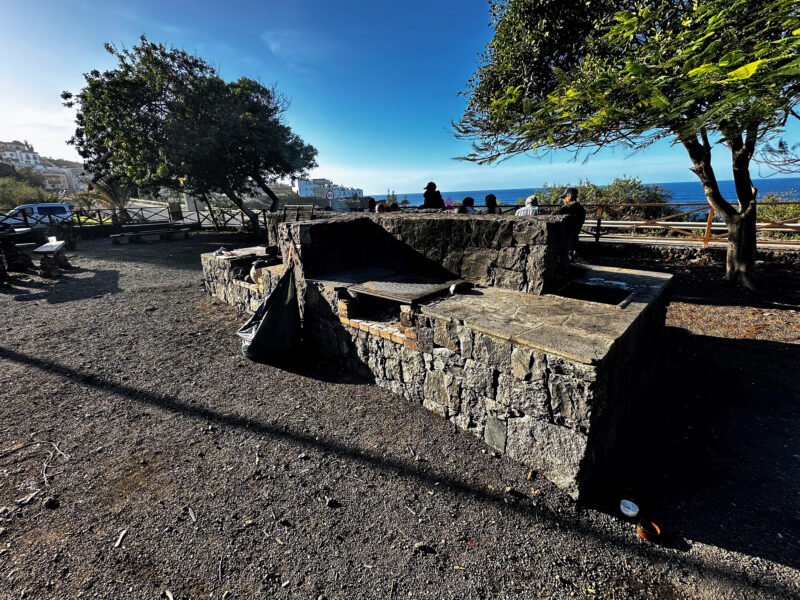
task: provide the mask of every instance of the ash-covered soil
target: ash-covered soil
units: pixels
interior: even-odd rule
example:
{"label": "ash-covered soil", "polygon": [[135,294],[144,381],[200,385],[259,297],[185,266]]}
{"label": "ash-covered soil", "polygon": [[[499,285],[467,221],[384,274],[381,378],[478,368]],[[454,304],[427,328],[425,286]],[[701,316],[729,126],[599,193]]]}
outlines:
{"label": "ash-covered soil", "polygon": [[[208,298],[202,288],[199,254],[219,247],[249,244],[236,234],[203,234],[191,240],[116,247],[105,240],[83,242],[70,258],[77,267],[56,282],[19,274],[0,293],[0,598],[160,598],[311,598],[787,598],[800,596],[800,415],[798,362],[800,274],[765,264],[766,292],[744,296],[721,283],[719,266],[640,261],[632,266],[677,272],[662,363],[634,430],[623,440],[618,469],[592,506],[577,505],[552,485],[418,406],[340,372],[308,352],[279,367],[255,364],[243,358],[235,331],[242,319],[229,307]],[[665,533],[661,545],[642,541],[616,507],[622,496],[633,497]]]}

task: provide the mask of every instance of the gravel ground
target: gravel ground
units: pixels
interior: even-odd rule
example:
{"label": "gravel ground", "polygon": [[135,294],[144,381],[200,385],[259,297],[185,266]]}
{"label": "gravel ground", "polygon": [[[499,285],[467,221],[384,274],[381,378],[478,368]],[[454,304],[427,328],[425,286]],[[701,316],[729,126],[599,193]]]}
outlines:
{"label": "gravel ground", "polygon": [[[0,598],[422,598],[787,598],[800,596],[800,453],[800,405],[798,401],[799,273],[764,265],[767,294],[742,296],[718,282],[718,265],[637,263],[636,266],[677,272],[662,365],[638,421],[642,425],[622,443],[618,475],[590,506],[577,505],[555,487],[421,408],[329,367],[308,352],[279,367],[251,363],[242,357],[234,331],[241,320],[234,310],[209,299],[202,288],[199,254],[222,245],[245,245],[235,234],[203,234],[191,240],[115,247],[106,240],[83,242],[71,259],[78,268],[55,282],[19,275],[0,294]],[[615,507],[622,495],[634,497],[665,532],[661,545],[644,542]]]}

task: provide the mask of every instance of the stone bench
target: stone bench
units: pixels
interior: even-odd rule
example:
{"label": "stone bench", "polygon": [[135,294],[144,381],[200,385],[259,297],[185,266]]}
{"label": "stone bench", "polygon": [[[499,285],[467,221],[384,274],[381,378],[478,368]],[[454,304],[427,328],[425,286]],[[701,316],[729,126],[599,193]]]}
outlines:
{"label": "stone bench", "polygon": [[43,276],[48,277],[57,277],[61,274],[61,269],[69,269],[71,266],[63,251],[66,241],[59,241],[51,237],[47,243],[38,247],[33,250],[34,254],[40,255],[40,266]]}
{"label": "stone bench", "polygon": [[122,239],[128,239],[129,243],[134,243],[141,242],[143,236],[157,236],[163,240],[173,240],[176,233],[184,233],[184,239],[188,239],[192,228],[189,226],[162,228],[134,231],[130,231],[109,235],[113,245],[120,245]]}

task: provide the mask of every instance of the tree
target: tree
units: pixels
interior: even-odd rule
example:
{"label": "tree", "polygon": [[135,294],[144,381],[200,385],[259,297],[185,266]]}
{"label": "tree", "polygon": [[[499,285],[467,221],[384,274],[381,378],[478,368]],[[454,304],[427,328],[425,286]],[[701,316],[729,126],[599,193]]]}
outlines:
{"label": "tree", "polygon": [[45,179],[43,175],[30,166],[25,166],[16,170],[17,178],[28,185],[35,188],[43,188],[45,184]]}
{"label": "tree", "polygon": [[187,191],[206,199],[211,191],[224,194],[250,217],[257,227],[256,216],[244,203],[240,195],[251,192],[253,182],[263,189],[272,200],[271,210],[277,210],[279,200],[268,184],[287,177],[300,175],[315,165],[316,150],[302,141],[281,119],[287,108],[286,100],[273,88],[268,88],[246,77],[227,84],[217,77],[208,77],[187,97],[168,128],[169,148],[168,154],[175,170],[184,173],[183,184]]}
{"label": "tree", "polygon": [[0,213],[5,213],[19,205],[38,202],[38,194],[39,190],[30,186],[23,182],[11,177],[0,177]]}
{"label": "tree", "polygon": [[87,169],[97,176],[122,176],[146,191],[164,187],[177,191],[192,191],[202,197],[213,191],[224,193],[249,216],[256,235],[261,232],[257,218],[245,205],[241,195],[250,189],[249,180],[255,181],[278,204],[269,184],[280,177],[300,174],[314,165],[315,149],[303,143],[282,120],[287,104],[276,92],[246,78],[226,84],[204,60],[177,49],[150,42],[143,36],[135,48],[119,50],[107,43],[106,50],[117,59],[117,67],[104,72],[95,70],[85,74],[86,86],[77,94],[63,92],[64,105],[78,107],[76,132],[70,141],[85,160]]}
{"label": "tree", "polygon": [[124,177],[115,175],[104,175],[92,181],[90,186],[95,193],[93,198],[102,204],[104,204],[112,210],[112,218],[115,222],[118,219],[123,222],[127,222],[130,218],[127,212],[126,208],[129,203],[131,198],[136,191],[136,187],[131,181]]}
{"label": "tree", "polygon": [[[576,9],[575,21],[586,37],[578,43],[527,42],[548,37],[551,15],[536,11],[552,9],[551,0],[511,0],[494,2],[495,36],[467,90],[471,100],[461,120],[455,126],[458,135],[474,140],[473,152],[464,159],[485,163],[528,151],[538,156],[557,149],[590,153],[609,145],[621,144],[638,150],[666,137],[685,148],[710,205],[728,224],[727,279],[750,287],[756,249],[755,226],[757,190],[753,187],[749,170],[752,161],[789,164],[791,148],[780,138],[787,120],[798,116],[794,109],[800,100],[800,25],[797,3],[791,0],[644,0],[637,2],[588,2],[586,12]],[[738,203],[737,209],[722,197],[711,162],[712,148],[719,143],[729,150]],[[525,62],[513,62],[520,44],[526,49]],[[561,26],[567,17],[553,16]],[[550,71],[550,80],[541,74]]]}

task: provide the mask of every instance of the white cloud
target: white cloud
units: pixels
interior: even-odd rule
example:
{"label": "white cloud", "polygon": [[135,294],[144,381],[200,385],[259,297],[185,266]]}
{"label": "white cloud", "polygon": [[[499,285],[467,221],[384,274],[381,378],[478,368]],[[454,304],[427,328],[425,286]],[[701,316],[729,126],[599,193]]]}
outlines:
{"label": "white cloud", "polygon": [[0,140],[4,141],[19,140],[28,140],[38,153],[55,158],[65,158],[75,160],[80,160],[74,148],[66,143],[75,131],[75,115],[74,110],[61,107],[50,109],[45,109],[21,107],[6,107],[0,101]]}
{"label": "white cloud", "polygon": [[272,54],[292,68],[299,71],[307,71],[317,63],[336,51],[336,44],[308,31],[292,29],[274,29],[265,31],[260,36]]}

